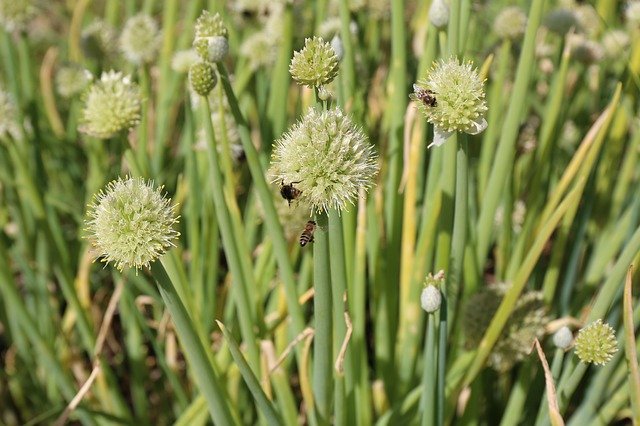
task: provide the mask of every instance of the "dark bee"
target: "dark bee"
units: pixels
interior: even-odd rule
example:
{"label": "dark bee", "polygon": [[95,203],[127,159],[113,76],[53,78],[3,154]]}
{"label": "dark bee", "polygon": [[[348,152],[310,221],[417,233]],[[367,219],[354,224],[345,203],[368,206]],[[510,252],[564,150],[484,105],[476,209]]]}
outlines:
{"label": "dark bee", "polygon": [[299,241],[301,246],[304,247],[306,244],[315,242],[314,241],[314,239],[313,235],[316,227],[316,223],[315,221],[309,220],[305,226],[305,228],[300,237]]}
{"label": "dark bee", "polygon": [[414,84],[413,86],[415,98],[423,102],[426,106],[431,107],[437,107],[437,100],[435,94],[436,93],[429,89],[423,89]]}
{"label": "dark bee", "polygon": [[298,198],[302,192],[302,191],[294,187],[294,184],[300,183],[301,181],[292,182],[285,185],[283,180],[280,187],[280,193],[283,198],[288,201],[289,207],[292,201]]}

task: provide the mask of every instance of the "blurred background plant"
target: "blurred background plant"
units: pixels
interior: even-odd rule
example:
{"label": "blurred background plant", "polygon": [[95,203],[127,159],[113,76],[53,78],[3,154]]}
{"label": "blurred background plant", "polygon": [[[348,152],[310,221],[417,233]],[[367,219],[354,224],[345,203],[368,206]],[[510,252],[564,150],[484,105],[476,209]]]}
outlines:
{"label": "blurred background plant", "polygon": [[[640,252],[640,1],[574,0],[491,1],[461,0],[176,1],[0,0],[0,424],[29,424],[220,424],[555,424],[590,425],[640,423],[640,390],[635,339],[640,309],[631,291]],[[174,246],[150,268],[127,270],[96,264],[87,223],[91,201],[109,183],[129,176],[165,190],[180,221],[170,220]],[[318,122],[305,137],[295,123],[330,112],[338,115],[322,143],[366,143],[361,151],[343,150],[314,175],[274,182],[268,171],[277,143],[294,130],[299,140],[321,131]],[[300,247],[299,240],[312,215],[304,201],[317,188],[350,188],[346,209],[316,216],[316,242]],[[359,163],[358,153],[378,153],[367,162],[374,183],[367,193],[359,182],[334,183],[332,176],[353,176],[339,166]],[[437,78],[456,87],[422,86],[443,63],[465,64],[480,81]],[[421,112],[455,121],[458,132],[434,147],[434,127]],[[300,181],[304,195],[290,204],[281,196],[282,186]],[[542,362],[528,351],[538,338],[550,365],[546,377]],[[123,222],[145,225],[145,207]],[[488,126],[480,132],[464,132],[483,116]],[[327,61],[318,65],[302,51],[307,46]],[[294,177],[295,157],[277,166]],[[450,106],[463,104],[475,107],[473,117]]]}

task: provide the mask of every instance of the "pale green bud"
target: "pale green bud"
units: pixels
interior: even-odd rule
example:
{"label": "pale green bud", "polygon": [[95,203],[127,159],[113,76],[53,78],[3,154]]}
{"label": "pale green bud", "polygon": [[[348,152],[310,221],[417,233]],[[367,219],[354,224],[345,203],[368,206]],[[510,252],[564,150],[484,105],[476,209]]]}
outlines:
{"label": "pale green bud", "polygon": [[216,85],[217,81],[217,77],[213,68],[209,62],[199,62],[192,66],[189,71],[189,79],[192,89],[198,94],[206,97]]}
{"label": "pale green bud", "polygon": [[314,37],[305,39],[305,45],[301,51],[295,51],[289,69],[291,76],[298,84],[307,86],[311,88],[322,86],[328,84],[337,76],[339,65],[338,58],[334,49],[320,37]]}
{"label": "pale green bud", "polygon": [[527,21],[527,17],[521,8],[516,6],[511,6],[502,10],[495,19],[493,28],[496,34],[502,39],[508,39],[515,40],[521,38],[525,33]]}

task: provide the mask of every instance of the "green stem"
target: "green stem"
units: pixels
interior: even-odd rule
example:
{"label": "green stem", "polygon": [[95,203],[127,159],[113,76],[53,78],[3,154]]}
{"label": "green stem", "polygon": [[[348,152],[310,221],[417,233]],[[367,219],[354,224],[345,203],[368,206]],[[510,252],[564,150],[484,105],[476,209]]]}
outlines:
{"label": "green stem", "polygon": [[429,314],[427,320],[426,335],[424,351],[424,355],[422,384],[423,388],[420,403],[422,414],[421,426],[435,426],[436,422],[436,394],[438,379],[437,373],[436,344],[435,336],[436,332],[435,322],[436,318],[434,314]]}
{"label": "green stem", "polygon": [[[289,256],[288,247],[280,221],[273,202],[272,194],[266,182],[263,168],[257,151],[251,140],[251,135],[249,127],[241,112],[236,98],[230,83],[226,69],[223,64],[218,63],[217,65],[225,93],[237,125],[246,158],[256,192],[265,212],[265,222],[267,231],[273,242],[274,251],[279,269],[280,276],[285,286],[288,310],[292,323],[290,330],[291,337],[295,338],[305,328],[305,323],[301,308],[298,302],[298,293],[296,287],[296,281]],[[300,349],[296,346],[296,354],[300,355]]]}
{"label": "green stem", "polygon": [[314,317],[315,331],[314,342],[313,385],[315,400],[315,412],[318,425],[328,425],[331,420],[331,398],[333,373],[332,364],[333,355],[332,344],[332,294],[330,274],[328,236],[326,231],[328,224],[328,219],[326,213],[317,213],[316,218],[317,227],[314,237],[313,253],[314,257]]}
{"label": "green stem", "polygon": [[211,112],[207,98],[201,97],[202,111],[202,119],[206,136],[209,142],[207,149],[209,164],[209,173],[215,206],[215,212],[220,225],[219,229],[222,237],[223,245],[233,279],[232,294],[236,302],[243,338],[248,346],[248,352],[251,365],[255,372],[260,371],[260,356],[256,341],[254,326],[254,320],[250,303],[249,290],[255,288],[253,272],[250,265],[250,260],[242,260],[240,256],[248,254],[239,252],[239,246],[243,233],[239,231],[238,221],[231,218],[230,203],[226,198],[224,192],[224,185],[216,145],[216,141],[211,120]]}
{"label": "green stem", "polygon": [[206,399],[211,417],[216,425],[236,425],[227,402],[225,392],[211,363],[207,354],[207,349],[203,345],[189,316],[175,288],[161,263],[156,261],[152,266],[151,270],[163,300],[170,313],[186,357],[193,372],[193,376],[198,387]]}
{"label": "green stem", "polygon": [[[336,359],[346,334],[346,326],[344,316],[346,305],[343,299],[347,297],[345,254],[342,218],[339,212],[333,209],[328,213],[329,225],[328,233],[330,249],[330,267],[333,308],[333,355],[332,359]],[[346,421],[346,411],[339,412],[340,408],[344,409],[346,403],[345,392],[345,381],[342,373],[338,373],[334,386],[335,390],[335,412],[333,422],[337,425],[343,425]],[[346,383],[350,389],[353,383],[353,372],[349,347],[347,347],[347,351],[344,355],[343,362],[345,366]]]}

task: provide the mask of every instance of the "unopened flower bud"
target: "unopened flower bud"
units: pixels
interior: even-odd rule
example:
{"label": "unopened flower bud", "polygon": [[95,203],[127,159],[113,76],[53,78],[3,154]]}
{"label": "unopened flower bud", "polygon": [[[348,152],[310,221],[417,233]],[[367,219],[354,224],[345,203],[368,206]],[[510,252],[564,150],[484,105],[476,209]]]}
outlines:
{"label": "unopened flower bud", "polygon": [[298,84],[305,85],[311,88],[328,84],[337,76],[339,65],[338,58],[335,51],[330,44],[326,42],[320,37],[306,38],[304,48],[300,51],[295,51],[290,65],[289,70],[292,77]]}
{"label": "unopened flower bud", "polygon": [[429,19],[432,25],[439,29],[443,29],[448,25],[450,12],[449,7],[444,0],[434,0],[431,4],[429,11]]}
{"label": "unopened flower bud", "polygon": [[189,71],[189,79],[192,89],[198,94],[206,97],[216,85],[217,81],[217,77],[210,63],[206,62],[199,62],[192,66]]}
{"label": "unopened flower bud", "polygon": [[141,116],[141,96],[138,86],[132,82],[128,76],[124,76],[119,72],[112,71],[102,74],[101,79],[93,84],[84,95],[84,106],[81,113],[79,130],[91,136],[102,139],[107,139],[124,130],[128,130],[139,123]]}
{"label": "unopened flower bud", "polygon": [[119,40],[121,50],[127,60],[134,64],[148,63],[154,60],[159,50],[161,41],[160,32],[156,23],[150,15],[142,14],[138,14],[128,19],[126,22]]}
{"label": "unopened flower bud", "polygon": [[573,334],[567,326],[562,326],[553,336],[553,342],[555,346],[566,351],[572,345],[573,341]]}

